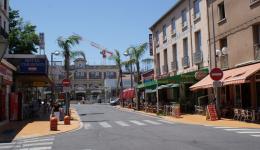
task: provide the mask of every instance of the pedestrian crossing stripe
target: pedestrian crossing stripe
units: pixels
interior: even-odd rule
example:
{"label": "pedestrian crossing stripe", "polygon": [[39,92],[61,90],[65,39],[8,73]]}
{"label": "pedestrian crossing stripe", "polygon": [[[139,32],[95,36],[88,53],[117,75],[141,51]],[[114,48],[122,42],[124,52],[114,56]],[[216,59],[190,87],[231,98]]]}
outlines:
{"label": "pedestrian crossing stripe", "polygon": [[106,122],[101,122],[99,123],[102,127],[107,128],[111,128],[112,126]]}
{"label": "pedestrian crossing stripe", "polygon": [[28,140],[24,140],[20,143],[30,143],[37,142],[48,141],[52,141],[55,139],[53,138],[47,138],[45,139],[34,139],[30,140],[32,139]]}
{"label": "pedestrian crossing stripe", "polygon": [[123,127],[130,126],[128,124],[122,121],[116,121],[114,122],[120,125],[121,126],[125,126]]}
{"label": "pedestrian crossing stripe", "polygon": [[218,127],[214,127],[212,128],[221,129],[233,129],[235,127],[226,127],[220,126]]}
{"label": "pedestrian crossing stripe", "polygon": [[260,133],[259,135],[252,135],[250,136],[256,137],[260,137]]}
{"label": "pedestrian crossing stripe", "polygon": [[28,148],[24,148],[18,150],[51,150],[53,148],[49,146],[47,147],[40,147]]}
{"label": "pedestrian crossing stripe", "polygon": [[85,129],[90,129],[91,128],[91,124],[87,123],[85,123],[84,126]]}
{"label": "pedestrian crossing stripe", "polygon": [[145,122],[155,125],[160,125],[161,123],[149,120],[142,120]]}
{"label": "pedestrian crossing stripe", "polygon": [[223,130],[230,131],[246,131],[255,130],[255,129],[241,128],[235,128],[231,129],[225,129]]}
{"label": "pedestrian crossing stripe", "polygon": [[147,125],[139,121],[135,120],[131,120],[130,122],[135,124],[138,125],[142,126]]}
{"label": "pedestrian crossing stripe", "polygon": [[241,132],[237,132],[235,133],[248,134],[260,134],[260,131],[239,131]]}

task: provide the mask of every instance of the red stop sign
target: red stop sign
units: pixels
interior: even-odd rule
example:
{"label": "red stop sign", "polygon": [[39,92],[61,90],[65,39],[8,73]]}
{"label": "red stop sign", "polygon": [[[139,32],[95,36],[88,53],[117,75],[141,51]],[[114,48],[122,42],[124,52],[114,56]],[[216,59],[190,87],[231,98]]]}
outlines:
{"label": "red stop sign", "polygon": [[213,68],[210,73],[210,76],[212,80],[217,81],[221,80],[223,76],[223,71],[219,68]]}
{"label": "red stop sign", "polygon": [[69,79],[65,79],[62,81],[62,85],[66,87],[70,86],[70,80]]}

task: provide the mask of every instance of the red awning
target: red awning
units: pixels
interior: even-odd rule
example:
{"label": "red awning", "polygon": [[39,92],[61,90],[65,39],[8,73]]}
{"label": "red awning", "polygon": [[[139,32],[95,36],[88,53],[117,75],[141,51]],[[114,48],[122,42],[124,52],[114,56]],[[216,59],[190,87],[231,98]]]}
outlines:
{"label": "red awning", "polygon": [[125,100],[134,98],[135,96],[135,92],[134,88],[131,88],[123,90],[123,93],[119,94],[122,96],[120,98]]}
{"label": "red awning", "polygon": [[[236,84],[240,84],[244,83],[249,82],[248,78],[257,72],[260,71],[260,63],[258,63],[256,64],[250,65],[223,71],[223,77],[221,81],[223,84],[224,85]],[[190,87],[190,88],[192,91],[200,89],[204,89],[208,88],[213,87],[213,81],[210,77],[209,75],[203,79]]]}

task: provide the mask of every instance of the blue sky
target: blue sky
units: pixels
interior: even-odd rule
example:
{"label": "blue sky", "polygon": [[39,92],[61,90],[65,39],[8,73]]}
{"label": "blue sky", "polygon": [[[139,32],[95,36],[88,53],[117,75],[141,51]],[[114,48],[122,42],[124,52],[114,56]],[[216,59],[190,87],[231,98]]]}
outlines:
{"label": "blue sky", "polygon": [[[37,32],[45,32],[45,42],[46,54],[50,59],[50,53],[56,50],[60,50],[57,44],[56,39],[60,36],[66,37],[74,33],[81,35],[83,39],[79,46],[73,48],[76,50],[81,50],[85,52],[89,64],[102,64],[102,58],[99,52],[96,48],[90,46],[88,40],[96,42],[110,50],[119,49],[122,53],[130,46],[139,44],[148,41],[149,27],[175,4],[176,0],[10,0],[10,5],[12,8],[20,11],[20,16],[24,18],[25,21],[28,21],[37,26]],[[53,60],[62,60],[62,58],[55,56]],[[112,62],[108,60],[106,64],[111,64]],[[147,58],[149,51],[148,49],[146,56]]]}

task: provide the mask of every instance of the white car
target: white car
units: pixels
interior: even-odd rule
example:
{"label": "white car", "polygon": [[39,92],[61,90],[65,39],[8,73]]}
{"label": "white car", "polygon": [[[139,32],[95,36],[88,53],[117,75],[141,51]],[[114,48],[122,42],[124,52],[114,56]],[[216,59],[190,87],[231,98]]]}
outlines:
{"label": "white car", "polygon": [[118,98],[113,98],[115,99],[110,99],[110,105],[115,106],[113,105],[118,105],[119,104],[119,100],[121,99]]}

